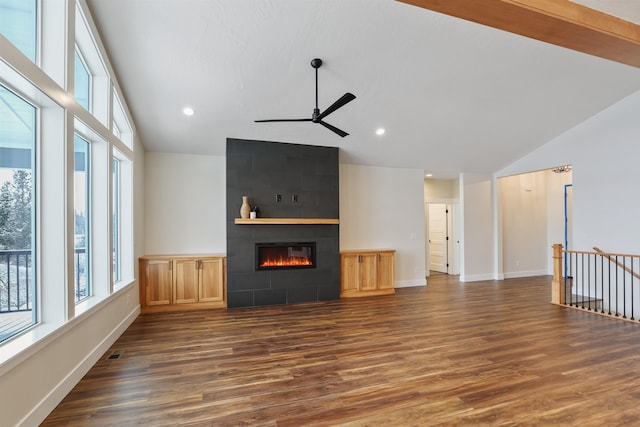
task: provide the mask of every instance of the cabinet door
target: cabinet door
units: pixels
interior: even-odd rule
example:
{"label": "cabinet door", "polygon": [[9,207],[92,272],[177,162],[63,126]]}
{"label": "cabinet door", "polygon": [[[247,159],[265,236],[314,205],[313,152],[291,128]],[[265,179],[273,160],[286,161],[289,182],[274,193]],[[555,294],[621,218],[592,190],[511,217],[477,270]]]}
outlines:
{"label": "cabinet door", "polygon": [[360,290],[365,291],[377,290],[377,253],[366,253],[360,255]]}
{"label": "cabinet door", "polygon": [[198,302],[198,260],[194,259],[176,259],[174,262],[175,294],[174,303],[179,304]]}
{"label": "cabinet door", "polygon": [[353,292],[358,291],[359,287],[359,254],[341,254],[341,292]]}
{"label": "cabinet door", "polygon": [[156,260],[150,259],[145,262],[144,274],[145,294],[145,303],[147,306],[162,305],[167,305],[172,303],[172,262],[169,260]]}
{"label": "cabinet door", "polygon": [[209,302],[224,301],[224,279],[225,275],[224,268],[224,258],[204,258],[199,261],[199,302]]}
{"label": "cabinet door", "polygon": [[394,288],[394,252],[382,252],[378,254],[378,289],[389,289]]}

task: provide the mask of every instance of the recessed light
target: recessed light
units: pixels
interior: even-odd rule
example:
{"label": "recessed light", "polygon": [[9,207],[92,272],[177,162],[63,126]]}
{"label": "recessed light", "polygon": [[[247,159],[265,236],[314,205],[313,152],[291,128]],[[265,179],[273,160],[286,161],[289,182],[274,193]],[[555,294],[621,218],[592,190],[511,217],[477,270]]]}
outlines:
{"label": "recessed light", "polygon": [[182,111],[184,115],[189,116],[195,115],[194,114],[195,112],[193,108],[189,107],[184,107]]}
{"label": "recessed light", "polygon": [[384,132],[386,132],[384,128],[379,128],[376,130],[376,134],[378,135],[382,135],[386,133]]}
{"label": "recessed light", "polygon": [[434,175],[430,173],[428,173],[424,176],[427,177],[431,177]]}

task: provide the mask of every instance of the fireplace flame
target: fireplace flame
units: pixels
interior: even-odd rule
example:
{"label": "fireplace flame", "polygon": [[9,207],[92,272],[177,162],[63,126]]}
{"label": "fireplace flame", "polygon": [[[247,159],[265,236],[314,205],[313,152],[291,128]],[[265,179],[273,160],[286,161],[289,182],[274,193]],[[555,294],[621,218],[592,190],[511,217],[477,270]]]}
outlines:
{"label": "fireplace flame", "polygon": [[279,267],[302,266],[312,266],[313,264],[311,260],[307,258],[299,257],[289,257],[285,258],[281,257],[279,258],[269,258],[265,259],[261,262],[260,267]]}

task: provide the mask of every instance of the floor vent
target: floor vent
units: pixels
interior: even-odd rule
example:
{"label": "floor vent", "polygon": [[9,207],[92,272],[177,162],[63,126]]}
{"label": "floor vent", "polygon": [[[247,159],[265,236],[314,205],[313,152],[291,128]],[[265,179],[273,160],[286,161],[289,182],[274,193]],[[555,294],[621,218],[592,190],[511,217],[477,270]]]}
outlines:
{"label": "floor vent", "polygon": [[115,350],[109,354],[106,359],[109,360],[119,359],[121,356],[123,352],[123,350]]}

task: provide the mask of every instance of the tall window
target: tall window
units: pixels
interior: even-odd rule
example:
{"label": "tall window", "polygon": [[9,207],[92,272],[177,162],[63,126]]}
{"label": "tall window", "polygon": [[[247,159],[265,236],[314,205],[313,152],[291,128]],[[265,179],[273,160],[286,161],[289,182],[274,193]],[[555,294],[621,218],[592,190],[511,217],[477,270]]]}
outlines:
{"label": "tall window", "polygon": [[37,0],[0,0],[0,33],[10,41],[28,57],[35,63],[36,58],[37,8],[36,10]]}
{"label": "tall window", "polygon": [[74,205],[75,253],[74,257],[75,273],[75,301],[79,302],[91,295],[90,285],[89,262],[90,219],[89,210],[90,198],[89,189],[89,143],[84,139],[75,134],[74,139]]}
{"label": "tall window", "polygon": [[74,77],[75,97],[79,104],[83,106],[86,110],[90,111],[91,78],[88,68],[77,49],[75,52],[75,71]]}
{"label": "tall window", "polygon": [[34,201],[33,171],[36,134],[36,108],[4,87],[0,85],[0,327],[0,341],[3,341],[35,323],[36,319],[35,277],[34,218],[33,199]]}
{"label": "tall window", "polygon": [[113,256],[113,282],[115,283],[120,281],[120,206],[120,162],[118,159],[114,158],[112,162],[112,192],[113,198],[112,202],[113,210],[112,214],[113,232],[112,238]]}
{"label": "tall window", "polygon": [[6,43],[7,51],[0,53],[0,371],[23,362],[31,355],[25,350],[38,342],[47,344],[50,335],[73,319],[86,320],[107,301],[123,291],[129,292],[135,281],[133,243],[133,174],[134,140],[133,127],[116,80],[109,73],[111,67],[93,23],[86,0],[0,0],[0,38]]}

